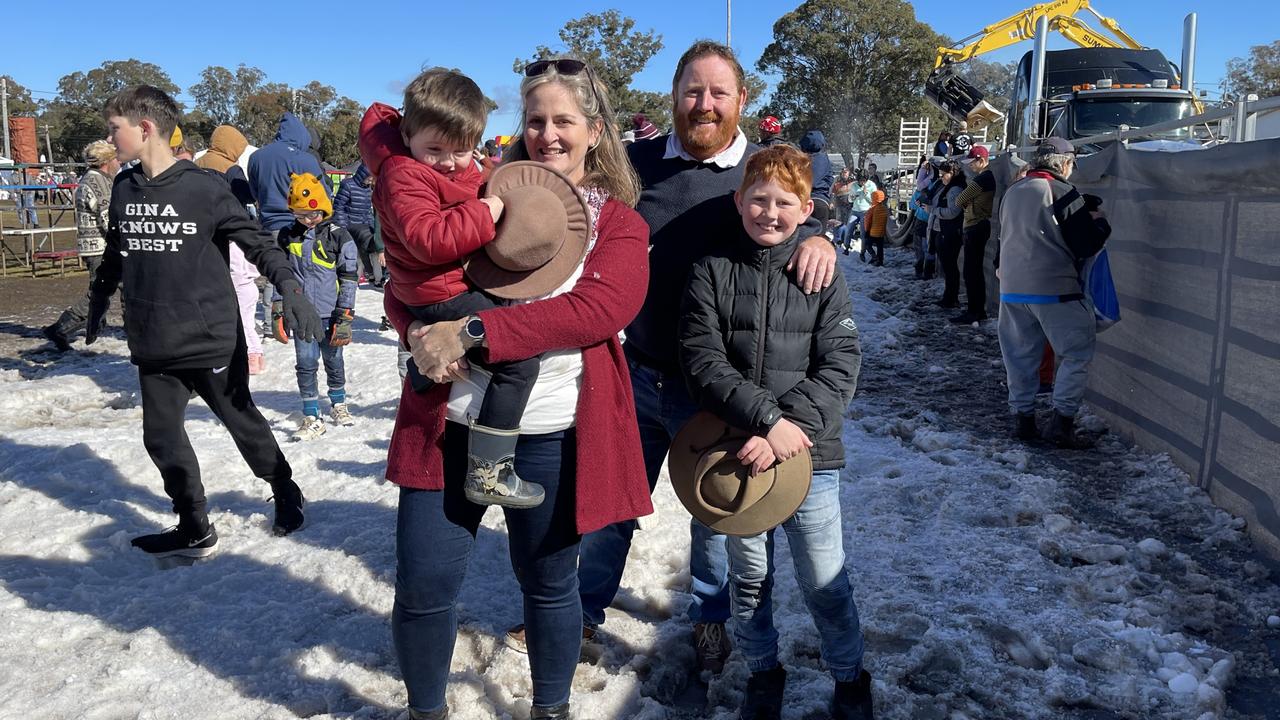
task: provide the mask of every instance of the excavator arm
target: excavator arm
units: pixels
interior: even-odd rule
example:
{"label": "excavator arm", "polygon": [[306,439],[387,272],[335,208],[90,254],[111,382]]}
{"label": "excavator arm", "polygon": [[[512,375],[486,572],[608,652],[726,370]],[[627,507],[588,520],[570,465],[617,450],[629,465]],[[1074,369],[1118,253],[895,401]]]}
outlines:
{"label": "excavator arm", "polygon": [[[1126,46],[1096,31],[1086,23],[1076,18],[1068,16],[1057,16],[1049,20],[1049,29],[1056,31],[1080,47],[1085,48],[1122,48]],[[1141,49],[1141,47],[1134,47],[1130,49]]]}
{"label": "excavator arm", "polygon": [[[947,64],[959,63],[1035,37],[1036,24],[1041,17],[1050,17],[1050,27],[1081,47],[1104,47],[1142,49],[1142,45],[1122,29],[1115,20],[1102,15],[1090,6],[1089,0],[1056,0],[1052,2],[1040,3],[991,25],[957,43],[960,47],[939,47],[935,62],[935,69]],[[1095,16],[1102,25],[1117,38],[1119,42],[1096,31],[1083,21],[1076,19],[1073,15],[1085,9]]]}
{"label": "excavator arm", "polygon": [[[1034,37],[1037,23],[1041,17],[1049,17],[1049,27],[1082,48],[1144,48],[1134,38],[1121,29],[1117,22],[1100,14],[1090,6],[1089,0],[1055,0],[1038,4],[984,28],[955,44],[960,46],[938,48],[934,70],[926,81],[925,96],[955,120],[965,120],[981,102],[983,94],[958,75],[954,66],[974,58]],[[1083,10],[1089,11],[1118,41],[1099,32],[1073,16]]]}

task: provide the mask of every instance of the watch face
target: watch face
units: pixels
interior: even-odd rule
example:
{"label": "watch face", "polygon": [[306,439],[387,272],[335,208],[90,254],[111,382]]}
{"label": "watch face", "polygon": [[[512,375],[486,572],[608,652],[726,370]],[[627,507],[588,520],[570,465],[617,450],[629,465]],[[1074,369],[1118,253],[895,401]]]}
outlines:
{"label": "watch face", "polygon": [[466,332],[470,337],[477,339],[484,337],[484,331],[483,322],[478,318],[472,318],[466,322],[465,328]]}

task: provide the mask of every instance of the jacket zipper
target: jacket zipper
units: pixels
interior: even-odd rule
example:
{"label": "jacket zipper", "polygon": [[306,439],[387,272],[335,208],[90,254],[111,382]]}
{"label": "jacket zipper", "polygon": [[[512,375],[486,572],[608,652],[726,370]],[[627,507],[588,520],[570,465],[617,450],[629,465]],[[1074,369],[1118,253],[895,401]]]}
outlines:
{"label": "jacket zipper", "polygon": [[762,385],[763,366],[765,345],[765,338],[767,334],[767,311],[769,303],[769,287],[768,272],[771,248],[765,248],[760,251],[760,276],[761,298],[759,315],[760,321],[752,382],[757,385]]}

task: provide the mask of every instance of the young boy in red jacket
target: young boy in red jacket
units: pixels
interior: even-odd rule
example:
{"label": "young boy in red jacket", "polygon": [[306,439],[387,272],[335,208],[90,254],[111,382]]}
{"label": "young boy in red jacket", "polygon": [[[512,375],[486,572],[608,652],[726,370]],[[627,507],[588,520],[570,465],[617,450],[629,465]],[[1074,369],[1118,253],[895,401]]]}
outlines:
{"label": "young boy in red jacket", "polygon": [[[391,292],[420,322],[431,323],[468,318],[465,330],[474,342],[483,338],[483,325],[476,313],[502,304],[498,300],[466,284],[461,260],[495,238],[495,225],[504,210],[501,199],[478,196],[485,177],[474,161],[473,150],[483,133],[488,113],[482,91],[472,80],[457,72],[436,68],[421,73],[405,90],[403,116],[380,102],[371,106],[362,120],[359,145],[364,162],[378,178],[371,198],[382,228]],[[539,357],[522,361],[483,364],[492,374],[476,421],[471,424],[464,494],[474,503],[519,508],[537,507],[546,495],[540,484],[522,481],[514,470],[514,454],[521,418],[540,367]],[[411,361],[406,370],[415,390],[423,391],[431,385]]]}

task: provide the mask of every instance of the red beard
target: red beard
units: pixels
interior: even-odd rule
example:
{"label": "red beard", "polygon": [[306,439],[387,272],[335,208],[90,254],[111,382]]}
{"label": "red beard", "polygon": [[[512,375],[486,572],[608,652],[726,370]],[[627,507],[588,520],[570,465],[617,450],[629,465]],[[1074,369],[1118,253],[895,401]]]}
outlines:
{"label": "red beard", "polygon": [[[677,112],[674,116],[676,133],[686,151],[692,155],[709,157],[717,153],[729,145],[737,132],[739,116],[736,111],[731,115],[722,116],[713,112],[681,114]],[[697,122],[704,120],[716,120],[716,125],[698,125]]]}

